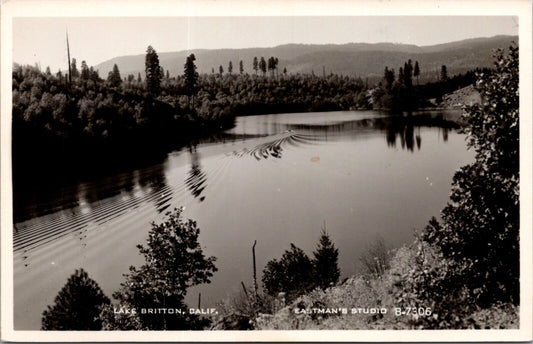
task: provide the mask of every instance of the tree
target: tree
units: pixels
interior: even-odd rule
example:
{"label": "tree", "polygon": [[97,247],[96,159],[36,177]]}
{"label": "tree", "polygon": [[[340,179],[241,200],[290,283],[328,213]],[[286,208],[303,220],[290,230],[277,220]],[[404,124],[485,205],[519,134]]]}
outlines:
{"label": "tree", "polygon": [[499,301],[519,304],[519,228],[520,222],[519,207],[519,98],[518,47],[511,46],[506,56],[501,49],[496,54],[495,72],[479,73],[476,87],[482,96],[482,102],[468,108],[463,118],[469,146],[476,150],[475,162],[460,169],[453,178],[451,201],[442,212],[442,222],[432,221],[423,234],[424,240],[438,247],[449,264],[446,279],[458,288],[466,288],[469,294],[466,299],[482,307],[487,307]]}
{"label": "tree", "polygon": [[113,69],[109,74],[107,79],[111,86],[113,87],[117,87],[121,85],[122,81],[122,80],[117,64],[114,64]]}
{"label": "tree", "polygon": [[446,65],[442,65],[441,67],[440,76],[440,80],[442,81],[446,81],[448,80],[447,69]]}
{"label": "tree", "polygon": [[[152,227],[149,233],[146,247],[142,245],[137,246],[145,259],[145,264],[138,268],[131,266],[129,273],[125,275],[125,282],[121,283],[121,289],[112,295],[122,305],[130,305],[138,309],[146,308],[187,309],[184,299],[189,287],[204,283],[209,283],[210,279],[217,270],[214,264],[216,257],[210,257],[206,258],[198,241],[200,231],[195,222],[191,220],[183,221],[181,215],[183,210],[179,208],[171,212],[167,212],[165,222],[158,224],[152,223]],[[138,314],[141,328],[153,330],[171,330],[200,329],[203,323],[193,314],[172,315],[166,314]]]}
{"label": "tree", "polygon": [[88,66],[85,60],[83,60],[81,66],[81,79],[84,80],[89,80],[90,75]]}
{"label": "tree", "polygon": [[76,66],[77,62],[75,58],[72,58],[71,65],[71,74],[72,78],[76,78],[80,76],[80,74]]}
{"label": "tree", "polygon": [[265,76],[267,69],[266,61],[265,61],[264,57],[261,57],[259,64],[259,67],[261,71],[263,74],[263,76]]}
{"label": "tree", "polygon": [[268,262],[263,272],[262,282],[266,293],[275,297],[280,292],[285,292],[288,303],[298,296],[303,294],[313,288],[312,278],[313,268],[312,262],[304,252],[291,243],[291,250],[285,252],[279,262],[275,259]]}
{"label": "tree", "polygon": [[145,59],[145,64],[146,82],[147,90],[153,95],[158,95],[161,91],[161,81],[162,77],[161,68],[159,64],[159,60],[158,56],[156,52],[152,46],[148,46]]}
{"label": "tree", "polygon": [[314,252],[313,267],[314,274],[313,278],[318,286],[324,289],[338,282],[340,275],[340,270],[338,267],[338,250],[332,243],[324,225],[322,229],[321,234],[317,248]]}
{"label": "tree", "polygon": [[47,66],[46,69],[46,75],[51,75],[51,71],[49,66]]}
{"label": "tree", "polygon": [[413,74],[417,79],[417,85],[419,84],[419,80],[420,70],[419,66],[418,61],[415,61],[414,72],[414,74]]}
{"label": "tree", "polygon": [[254,70],[256,75],[257,75],[258,67],[258,61],[257,57],[254,57],[253,62],[253,70]]}
{"label": "tree", "polygon": [[244,61],[240,60],[239,65],[239,73],[242,75],[244,71],[243,62]]}
{"label": "tree", "polygon": [[191,99],[192,97],[193,108],[194,106],[194,95],[196,94],[197,90],[198,75],[197,68],[194,62],[196,59],[194,54],[192,54],[187,57],[186,62],[184,66],[184,76],[186,85],[187,93],[187,105],[190,110]]}
{"label": "tree", "polygon": [[388,67],[385,67],[384,74],[384,78],[385,88],[389,93],[392,88],[393,82],[394,84],[395,76],[394,69],[389,70]]}
{"label": "tree", "polygon": [[228,73],[231,74],[233,70],[233,66],[232,61],[229,61],[228,68]]}
{"label": "tree", "polygon": [[137,82],[140,83],[142,82],[141,74],[139,71],[137,78]]}
{"label": "tree", "polygon": [[102,323],[98,316],[100,312],[100,307],[111,303],[105,295],[96,282],[90,278],[84,270],[80,269],[70,276],[65,285],[59,292],[55,299],[55,304],[49,307],[43,312],[42,325],[42,330],[100,330],[102,327]]}
{"label": "tree", "polygon": [[219,67],[219,73],[221,77],[224,71],[223,67],[222,66],[221,64]]}

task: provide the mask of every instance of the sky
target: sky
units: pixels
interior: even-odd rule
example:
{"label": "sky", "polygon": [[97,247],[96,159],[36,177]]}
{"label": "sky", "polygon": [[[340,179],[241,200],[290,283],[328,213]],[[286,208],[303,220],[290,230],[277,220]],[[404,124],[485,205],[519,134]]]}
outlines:
{"label": "sky", "polygon": [[144,54],[148,45],[152,45],[157,52],[165,52],[198,49],[269,47],[290,43],[319,44],[341,44],[353,42],[364,42],[368,43],[385,42],[412,44],[421,46],[443,43],[470,38],[518,34],[518,18],[511,16],[372,16],[319,16],[305,17],[299,16],[273,17],[242,16],[238,17],[49,17],[13,17],[13,61],[22,64],[39,64],[43,70],[48,65],[54,73],[59,69],[67,70],[66,33],[68,29],[71,56],[77,59],[79,65],[84,59],[90,67],[117,56]]}

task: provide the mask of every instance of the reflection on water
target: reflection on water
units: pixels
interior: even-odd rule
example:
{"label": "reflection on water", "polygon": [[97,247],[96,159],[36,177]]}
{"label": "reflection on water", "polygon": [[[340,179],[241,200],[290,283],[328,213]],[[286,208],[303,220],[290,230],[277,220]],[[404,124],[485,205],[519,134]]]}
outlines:
{"label": "reflection on water", "polygon": [[[160,163],[144,169],[106,177],[90,183],[75,184],[64,199],[53,192],[48,202],[50,206],[49,211],[57,211],[38,219],[15,224],[14,233],[14,251],[35,248],[72,233],[79,233],[81,242],[90,224],[101,225],[147,202],[153,202],[157,211],[161,213],[170,207],[176,186],[167,184],[165,172],[165,163]],[[416,116],[396,117],[373,116],[335,122],[317,123],[308,123],[274,122],[267,125],[260,125],[268,134],[277,129],[282,132],[272,135],[256,134],[252,135],[241,135],[234,133],[237,128],[216,136],[221,140],[221,144],[234,143],[238,141],[253,143],[252,147],[247,144],[240,150],[233,150],[230,154],[237,157],[252,157],[258,161],[269,158],[282,159],[283,151],[289,147],[298,148],[325,142],[362,139],[369,134],[383,133],[388,147],[395,148],[399,139],[401,148],[413,152],[415,145],[420,151],[422,141],[420,127],[436,127],[446,143],[449,131],[459,127],[455,122],[446,120],[441,116],[433,114],[421,114]],[[189,170],[184,184],[194,198],[201,202],[206,199],[205,190],[208,184],[208,174],[202,169],[200,153],[196,142],[187,148],[189,158]],[[26,211],[38,206],[26,207]],[[26,212],[26,216],[31,216],[32,212]],[[46,187],[42,191],[46,192],[50,189]]]}
{"label": "reflection on water", "polygon": [[202,193],[207,185],[207,175],[201,169],[200,160],[200,156],[196,149],[196,145],[192,146],[189,146],[189,151],[191,159],[189,175],[185,182],[192,195],[196,198],[198,198],[200,202],[204,201],[205,196],[200,197]]}
{"label": "reflection on water", "polygon": [[216,255],[218,271],[208,289],[199,289],[206,304],[213,305],[239,282],[249,280],[249,243],[258,240],[258,271],[270,260],[280,256],[289,243],[293,242],[308,252],[312,251],[322,223],[326,220],[340,252],[339,263],[344,274],[354,273],[357,254],[375,234],[381,234],[396,245],[410,239],[412,229],[421,226],[432,216],[437,215],[447,199],[453,170],[471,160],[473,153],[467,152],[463,137],[447,113],[422,113],[411,116],[393,117],[378,112],[366,111],[239,117],[234,128],[169,154],[165,160],[147,167],[82,182],[61,184],[61,179],[32,188],[16,187],[14,195],[15,226],[13,239],[15,274],[15,322],[24,328],[38,328],[41,314],[75,268],[87,267],[109,296],[118,286],[122,275],[138,256],[135,245],[143,242],[151,221],[159,221],[164,212],[175,207],[186,206],[186,216],[197,221],[201,231],[200,240],[208,255]]}

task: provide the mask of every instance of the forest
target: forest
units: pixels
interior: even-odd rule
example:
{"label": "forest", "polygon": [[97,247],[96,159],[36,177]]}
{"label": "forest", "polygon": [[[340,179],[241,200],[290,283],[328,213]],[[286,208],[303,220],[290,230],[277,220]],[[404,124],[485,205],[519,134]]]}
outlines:
{"label": "forest", "polygon": [[212,67],[212,73],[199,75],[195,65],[195,57],[192,53],[185,61],[183,75],[171,78],[159,64],[157,52],[149,45],[146,54],[146,66],[144,79],[141,74],[122,76],[117,64],[105,79],[83,60],[79,69],[75,57],[70,63],[69,72],[52,74],[49,67],[43,73],[38,66],[13,66],[13,154],[15,166],[21,166],[31,158],[57,162],[67,157],[74,163],[125,160],[171,149],[186,144],[190,141],[233,126],[235,116],[260,114],[361,109],[383,109],[395,112],[410,111],[422,107],[435,106],[426,100],[432,98],[440,99],[444,94],[474,82],[474,71],[449,78],[443,65],[439,82],[421,85],[413,81],[420,73],[418,62],[406,61],[396,77],[394,70],[385,67],[383,79],[378,85],[370,85],[360,78],[338,75],[292,74],[285,69],[280,72],[277,58],[253,58],[253,74],[243,73],[243,60],[239,61],[239,70],[233,73],[233,65],[230,60],[225,73],[223,65],[218,67],[218,74]]}

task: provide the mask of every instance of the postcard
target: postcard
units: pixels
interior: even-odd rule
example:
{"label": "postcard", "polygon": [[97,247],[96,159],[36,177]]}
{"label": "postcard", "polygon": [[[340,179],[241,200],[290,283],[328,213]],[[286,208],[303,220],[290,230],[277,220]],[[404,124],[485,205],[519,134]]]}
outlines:
{"label": "postcard", "polygon": [[531,3],[527,1],[276,2],[210,1],[138,1],[120,2],[10,1],[2,5],[1,219],[2,265],[2,341],[28,341],[532,341],[532,202]]}

